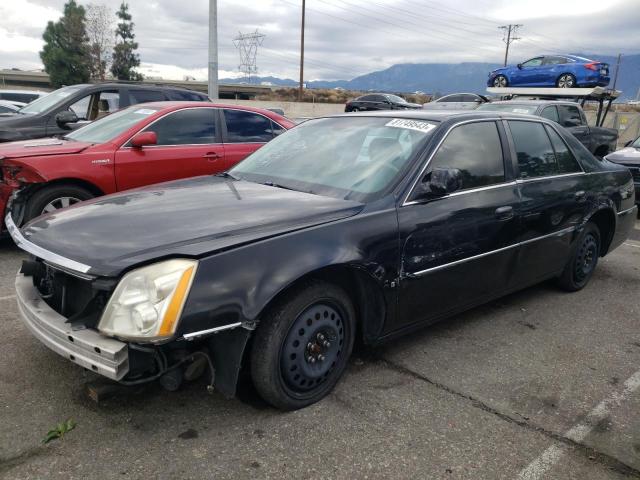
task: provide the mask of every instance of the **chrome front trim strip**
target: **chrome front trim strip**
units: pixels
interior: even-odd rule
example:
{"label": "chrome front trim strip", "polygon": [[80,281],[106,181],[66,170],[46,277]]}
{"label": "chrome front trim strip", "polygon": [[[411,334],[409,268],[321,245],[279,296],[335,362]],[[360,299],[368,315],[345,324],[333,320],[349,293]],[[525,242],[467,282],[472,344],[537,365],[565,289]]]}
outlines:
{"label": "chrome front trim strip", "polygon": [[405,276],[409,278],[414,278],[438,271],[461,264],[486,257],[498,253],[532,243],[537,241],[556,236],[563,236],[576,230],[576,227],[567,227],[567,228],[545,235],[524,241],[505,247],[469,257],[445,264],[434,267],[413,273],[407,273]]}
{"label": "chrome front trim strip", "polygon": [[23,250],[53,265],[72,272],[78,272],[86,274],[91,270],[91,266],[72,260],[45,249],[31,242],[24,237],[14,222],[9,212],[5,218],[5,225],[10,235],[17,246]]}
{"label": "chrome front trim strip", "polygon": [[[517,185],[516,180],[504,183],[500,183],[466,190],[457,191],[438,198],[447,198],[474,193],[506,187],[512,187]],[[407,202],[402,206],[407,206],[417,204],[421,204],[425,203],[425,200],[416,200]]]}
{"label": "chrome front trim strip", "polygon": [[236,328],[243,324],[240,322],[230,324],[205,330],[194,332],[188,333],[183,335],[183,339],[190,341],[206,335],[218,333],[219,332]]}
{"label": "chrome front trim strip", "polygon": [[639,206],[635,205],[634,206],[628,209],[618,212],[617,213],[618,216],[621,216],[626,215],[638,209],[638,207]]}

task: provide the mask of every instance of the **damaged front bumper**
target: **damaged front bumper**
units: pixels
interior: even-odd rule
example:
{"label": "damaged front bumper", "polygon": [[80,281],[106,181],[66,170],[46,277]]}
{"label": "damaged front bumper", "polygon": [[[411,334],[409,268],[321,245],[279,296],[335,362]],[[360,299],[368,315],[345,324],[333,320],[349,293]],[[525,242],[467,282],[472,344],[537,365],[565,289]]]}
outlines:
{"label": "damaged front bumper", "polygon": [[106,338],[93,329],[73,330],[67,319],[55,311],[44,302],[30,277],[18,273],[15,284],[19,315],[32,334],[53,351],[82,367],[116,381],[122,380],[129,371],[129,353],[127,344],[114,339]]}

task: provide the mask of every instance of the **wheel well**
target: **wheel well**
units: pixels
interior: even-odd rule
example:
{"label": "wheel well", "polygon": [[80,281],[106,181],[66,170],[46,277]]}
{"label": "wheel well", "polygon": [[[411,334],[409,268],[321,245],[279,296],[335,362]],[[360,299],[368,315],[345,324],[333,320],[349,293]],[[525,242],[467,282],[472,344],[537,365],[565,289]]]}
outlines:
{"label": "wheel well", "polygon": [[100,196],[105,195],[103,191],[95,185],[87,181],[75,178],[61,178],[63,179],[58,179],[44,183],[38,185],[38,190],[52,186],[67,185],[71,185],[80,187],[84,188],[89,191],[96,196]]}
{"label": "wheel well", "polygon": [[615,229],[616,220],[615,215],[612,210],[607,208],[598,211],[588,220],[594,223],[598,227],[601,237],[600,256],[606,255],[612,240]]}

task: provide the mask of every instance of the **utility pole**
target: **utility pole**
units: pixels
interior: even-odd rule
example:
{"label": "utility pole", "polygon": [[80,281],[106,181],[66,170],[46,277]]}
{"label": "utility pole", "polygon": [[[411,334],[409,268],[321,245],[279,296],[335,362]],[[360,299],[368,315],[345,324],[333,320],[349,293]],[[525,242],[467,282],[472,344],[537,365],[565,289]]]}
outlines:
{"label": "utility pole", "polygon": [[617,59],[616,68],[613,82],[612,89],[614,92],[616,87],[616,86],[620,67],[622,54],[618,54]]}
{"label": "utility pole", "polygon": [[217,100],[219,97],[218,82],[218,56],[217,33],[217,0],[209,0],[209,33],[208,56],[208,95],[213,100]]}
{"label": "utility pole", "polygon": [[505,25],[498,27],[498,28],[503,30],[504,34],[503,35],[503,41],[505,42],[506,46],[504,61],[504,66],[507,66],[508,61],[508,57],[510,44],[517,40],[520,40],[521,38],[515,36],[517,29],[523,26],[522,24],[508,24],[510,25]]}
{"label": "utility pole", "polygon": [[300,66],[299,93],[299,102],[302,102],[303,98],[304,69],[304,62],[305,26],[305,0],[302,0],[302,9],[301,32],[301,43]]}

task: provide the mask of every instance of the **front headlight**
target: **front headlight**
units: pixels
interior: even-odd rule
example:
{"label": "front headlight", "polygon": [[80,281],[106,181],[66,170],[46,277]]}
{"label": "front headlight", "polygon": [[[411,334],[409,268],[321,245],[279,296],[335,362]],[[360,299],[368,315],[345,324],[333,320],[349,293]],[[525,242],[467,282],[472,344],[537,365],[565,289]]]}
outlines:
{"label": "front headlight", "polygon": [[126,274],[118,284],[103,313],[98,328],[104,334],[132,340],[154,342],[170,338],[174,334],[197,268],[197,261],[182,259],[175,259],[162,262],[137,269]]}

